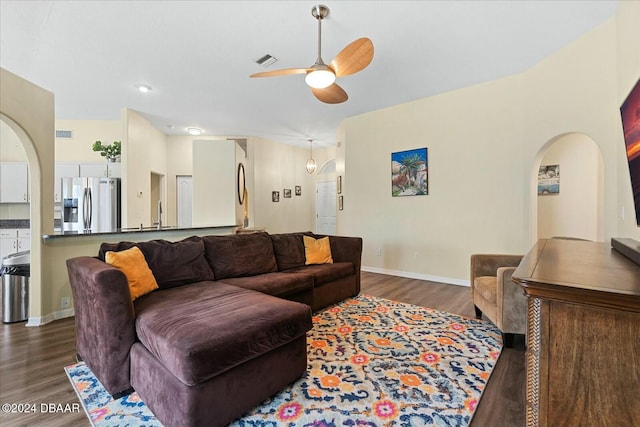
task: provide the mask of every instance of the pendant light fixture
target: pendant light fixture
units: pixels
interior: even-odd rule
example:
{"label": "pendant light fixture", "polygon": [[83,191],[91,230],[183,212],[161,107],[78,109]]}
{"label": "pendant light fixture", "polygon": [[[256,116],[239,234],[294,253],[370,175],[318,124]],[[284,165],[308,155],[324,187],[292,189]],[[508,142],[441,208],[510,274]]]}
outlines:
{"label": "pendant light fixture", "polygon": [[308,139],[310,146],[310,151],[309,158],[306,163],[306,170],[309,174],[313,174],[315,171],[317,167],[316,161],[313,159],[312,150],[312,139]]}

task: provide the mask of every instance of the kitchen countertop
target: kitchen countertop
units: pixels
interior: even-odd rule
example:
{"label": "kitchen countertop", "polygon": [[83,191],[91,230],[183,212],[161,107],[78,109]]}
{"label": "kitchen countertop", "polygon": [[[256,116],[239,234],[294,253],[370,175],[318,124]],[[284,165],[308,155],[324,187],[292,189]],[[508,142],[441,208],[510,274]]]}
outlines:
{"label": "kitchen countertop", "polygon": [[151,233],[179,231],[183,232],[189,230],[218,229],[232,229],[240,225],[232,225],[199,226],[191,227],[165,226],[159,229],[156,227],[149,227],[123,228],[110,232],[94,232],[72,231],[59,231],[52,234],[47,234],[43,235],[43,240],[67,238],[76,238],[101,236],[109,236],[125,234],[130,234]]}

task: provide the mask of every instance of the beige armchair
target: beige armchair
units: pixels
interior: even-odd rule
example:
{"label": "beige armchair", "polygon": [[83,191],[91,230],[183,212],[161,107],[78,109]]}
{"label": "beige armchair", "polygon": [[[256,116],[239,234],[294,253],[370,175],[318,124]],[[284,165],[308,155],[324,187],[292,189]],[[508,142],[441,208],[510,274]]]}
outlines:
{"label": "beige armchair", "polygon": [[484,313],[489,320],[495,324],[502,333],[505,347],[509,347],[513,345],[514,334],[526,334],[527,304],[526,297],[522,288],[512,281],[511,277],[523,257],[519,255],[473,254],[471,258],[471,277],[470,284],[476,317],[480,319]]}

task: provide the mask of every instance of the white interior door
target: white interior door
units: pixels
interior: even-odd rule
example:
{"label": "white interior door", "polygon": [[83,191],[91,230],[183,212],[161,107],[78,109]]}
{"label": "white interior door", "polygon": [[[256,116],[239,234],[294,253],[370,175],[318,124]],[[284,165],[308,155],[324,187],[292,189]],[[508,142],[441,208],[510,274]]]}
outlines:
{"label": "white interior door", "polygon": [[333,181],[321,182],[316,182],[316,233],[323,234],[334,235],[336,232],[336,183],[334,179]]}
{"label": "white interior door", "polygon": [[178,227],[192,227],[192,176],[177,176],[177,223]]}

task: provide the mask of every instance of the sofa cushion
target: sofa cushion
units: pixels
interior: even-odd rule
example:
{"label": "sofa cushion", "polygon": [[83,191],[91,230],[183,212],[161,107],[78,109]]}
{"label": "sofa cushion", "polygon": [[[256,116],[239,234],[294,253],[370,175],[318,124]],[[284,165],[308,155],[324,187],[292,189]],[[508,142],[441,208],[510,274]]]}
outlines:
{"label": "sofa cushion", "polygon": [[288,233],[286,234],[274,234],[270,235],[273,244],[273,248],[277,264],[278,270],[282,271],[297,267],[304,266],[306,261],[305,254],[305,249],[303,241],[303,233]]}
{"label": "sofa cushion", "polygon": [[277,266],[272,244],[269,235],[263,231],[259,233],[213,236],[207,236],[203,237],[206,258],[215,275],[217,281],[225,278],[251,276],[277,271]]}
{"label": "sofa cushion", "polygon": [[100,248],[99,257],[104,260],[104,254],[108,251],[119,251],[128,249],[134,246],[139,247],[143,254],[161,289],[165,289],[186,284],[214,279],[214,275],[205,257],[205,247],[201,237],[193,236],[178,242],[171,242],[164,240],[154,240],[142,242],[103,243]]}
{"label": "sofa cushion", "polygon": [[248,289],[283,298],[313,289],[313,276],[306,274],[299,274],[279,272],[273,272],[251,277],[243,277],[223,279],[222,282],[243,288]]}
{"label": "sofa cushion", "polygon": [[136,332],[141,343],[171,372],[183,383],[191,386],[197,384],[303,336],[312,327],[311,310],[309,306],[222,283],[200,282],[181,287],[154,292],[135,301],[136,319]]}
{"label": "sofa cushion", "polygon": [[328,264],[308,265],[290,269],[285,271],[287,273],[302,273],[312,275],[314,279],[314,286],[317,287],[329,282],[331,282],[355,274],[355,269],[353,263],[349,262],[337,262],[339,263]]}
{"label": "sofa cushion", "polygon": [[476,292],[477,292],[489,302],[495,305],[497,300],[497,276],[481,276],[475,278],[474,283],[474,288]]}
{"label": "sofa cushion", "polygon": [[105,262],[114,266],[121,270],[126,276],[132,301],[143,295],[149,293],[158,288],[157,282],[145,259],[143,254],[138,247],[133,247],[129,249],[117,252],[107,251],[105,255]]}

